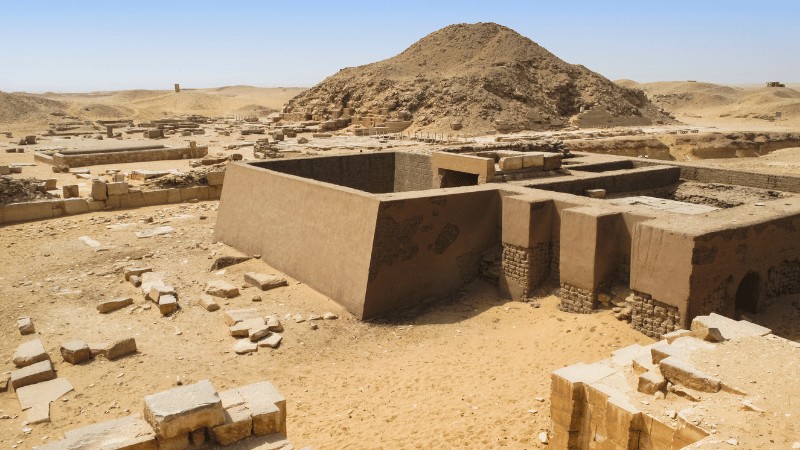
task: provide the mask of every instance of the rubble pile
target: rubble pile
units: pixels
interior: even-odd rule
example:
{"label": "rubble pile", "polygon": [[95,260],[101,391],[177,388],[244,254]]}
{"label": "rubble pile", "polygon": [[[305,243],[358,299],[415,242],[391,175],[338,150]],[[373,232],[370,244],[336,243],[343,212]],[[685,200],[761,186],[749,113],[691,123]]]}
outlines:
{"label": "rubble pile", "polygon": [[0,176],[0,204],[7,204],[47,199],[56,197],[48,193],[45,187],[45,182],[34,178],[17,179],[6,176]]}

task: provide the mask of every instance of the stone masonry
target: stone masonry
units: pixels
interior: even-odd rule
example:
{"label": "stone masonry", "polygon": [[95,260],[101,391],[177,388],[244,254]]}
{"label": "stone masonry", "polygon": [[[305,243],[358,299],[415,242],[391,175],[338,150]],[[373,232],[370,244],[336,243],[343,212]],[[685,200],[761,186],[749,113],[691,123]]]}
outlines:
{"label": "stone masonry", "polygon": [[680,322],[681,318],[677,307],[671,306],[653,299],[647,294],[637,292],[632,296],[631,309],[631,326],[635,329],[652,338],[659,339],[666,334],[681,328]]}
{"label": "stone masonry", "polygon": [[593,312],[598,302],[598,293],[571,285],[567,283],[562,283],[560,293],[561,301],[558,308],[563,311],[585,314],[589,314]]}

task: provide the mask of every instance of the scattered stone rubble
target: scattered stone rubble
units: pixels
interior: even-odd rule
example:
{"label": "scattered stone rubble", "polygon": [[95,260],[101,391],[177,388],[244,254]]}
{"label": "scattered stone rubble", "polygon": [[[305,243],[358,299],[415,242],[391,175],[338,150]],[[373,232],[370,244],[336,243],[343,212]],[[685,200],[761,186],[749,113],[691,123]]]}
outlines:
{"label": "scattered stone rubble", "polygon": [[273,450],[289,450],[293,448],[286,438],[286,400],[271,383],[265,381],[218,392],[208,380],[145,396],[143,414],[137,414],[92,425],[67,432],[62,440],[36,447],[41,450],[118,449],[167,450],[206,447],[226,446],[251,438],[256,446],[262,444]]}
{"label": "scattered stone rubble", "polygon": [[12,178],[8,176],[0,176],[0,204],[7,204],[33,201],[54,198],[57,197],[48,191],[45,181],[32,178]]}
{"label": "scattered stone rubble", "polygon": [[[747,322],[733,320],[713,313],[709,316],[699,316],[694,319],[689,330],[679,330],[664,335],[664,340],[645,346],[635,344],[613,352],[612,357],[592,364],[580,363],[557,370],[552,375],[551,399],[552,432],[549,441],[554,448],[662,449],[695,448],[720,448],[721,442],[737,438],[737,427],[756,419],[747,413],[761,410],[752,401],[764,401],[756,384],[742,385],[740,380],[717,376],[720,365],[708,362],[715,355],[741,354],[736,345],[755,345],[755,349],[775,346],[797,350],[800,346],[773,335],[769,329]],[[736,358],[724,357],[716,360],[737,366]],[[779,449],[779,436],[769,435]],[[768,383],[781,383],[781,379],[757,381]],[[787,355],[787,361],[796,361],[798,356]],[[737,414],[733,420],[718,415]],[[669,408],[665,414],[659,408]]]}

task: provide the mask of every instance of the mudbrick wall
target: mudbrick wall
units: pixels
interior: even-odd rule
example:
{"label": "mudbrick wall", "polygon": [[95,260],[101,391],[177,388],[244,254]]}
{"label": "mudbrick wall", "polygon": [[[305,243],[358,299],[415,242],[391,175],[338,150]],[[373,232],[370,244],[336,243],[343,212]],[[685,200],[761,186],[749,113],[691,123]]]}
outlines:
{"label": "mudbrick wall", "polygon": [[561,301],[558,307],[562,311],[586,314],[592,313],[597,303],[597,292],[593,292],[567,283],[561,283],[560,295]]}
{"label": "mudbrick wall", "polygon": [[401,192],[431,189],[433,180],[430,158],[428,155],[402,152],[395,153],[394,174],[394,192]]}
{"label": "mudbrick wall", "polygon": [[[503,243],[502,268],[506,275],[523,287],[523,296],[528,297],[536,287],[547,281],[553,273],[558,273],[557,262],[555,272],[552,268],[553,254],[553,242],[541,242],[530,248],[525,248]],[[556,252],[559,250],[556,243]]]}
{"label": "mudbrick wall", "polygon": [[660,339],[662,335],[676,330],[681,328],[680,321],[680,316],[677,307],[671,306],[653,299],[647,294],[635,292],[632,298],[631,309],[631,326],[646,335],[655,339]]}
{"label": "mudbrick wall", "polygon": [[208,155],[208,147],[184,147],[182,148],[169,148],[123,151],[118,151],[102,153],[68,154],[63,154],[57,153],[52,156],[52,164],[59,166],[76,167],[80,167],[94,165],[111,164],[165,160],[170,160],[196,158],[200,158]]}

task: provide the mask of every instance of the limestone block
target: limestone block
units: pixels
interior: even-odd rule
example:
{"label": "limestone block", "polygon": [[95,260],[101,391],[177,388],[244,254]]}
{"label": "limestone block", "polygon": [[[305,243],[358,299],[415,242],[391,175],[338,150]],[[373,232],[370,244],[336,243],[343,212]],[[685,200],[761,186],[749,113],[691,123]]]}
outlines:
{"label": "limestone block", "polygon": [[220,306],[216,302],[212,296],[205,294],[201,294],[197,302],[198,305],[210,312],[216,311],[220,309]]}
{"label": "limestone block", "polygon": [[242,321],[249,319],[256,318],[260,318],[261,314],[256,309],[252,308],[245,308],[247,309],[242,309],[226,310],[223,316],[225,321],[228,326],[232,326]]}
{"label": "limestone block", "polygon": [[246,319],[236,323],[228,328],[231,336],[238,338],[249,337],[251,329],[258,328],[266,327],[265,323],[263,318],[258,317],[253,317],[255,318]]}
{"label": "limestone block", "polygon": [[646,372],[653,370],[658,370],[658,366],[652,363],[652,357],[649,355],[642,355],[633,359],[631,364],[634,374],[639,375]]}
{"label": "limestone block", "polygon": [[153,284],[149,292],[147,297],[153,301],[157,303],[162,296],[171,296],[176,297],[176,292],[173,286],[164,284]]}
{"label": "limestone block", "polygon": [[519,170],[523,168],[523,158],[518,156],[512,157],[507,157],[499,159],[499,165],[500,169],[504,172],[510,171]]}
{"label": "limestone block", "polygon": [[108,199],[108,192],[106,183],[102,181],[98,180],[94,180],[92,184],[91,197],[95,200],[101,201]]}
{"label": "limestone block", "polygon": [[271,315],[266,318],[266,323],[268,327],[271,332],[283,332],[283,327],[281,323],[279,318],[275,315]]}
{"label": "limestone block", "polygon": [[252,432],[252,419],[251,414],[247,406],[241,404],[225,409],[225,423],[221,425],[209,429],[212,438],[221,445],[229,445],[251,436]]}
{"label": "limestone block", "polygon": [[697,330],[690,333],[697,338],[708,342],[717,343],[725,341],[725,339],[722,334],[719,328],[713,327],[706,328],[700,328]]}
{"label": "limestone block", "polygon": [[257,343],[259,347],[265,347],[276,348],[279,346],[282,339],[282,335],[277,333],[273,333],[268,336],[258,341]]}
{"label": "limestone block", "polygon": [[154,429],[158,437],[168,439],[178,437],[204,427],[215,427],[225,423],[225,417],[220,398],[216,391],[209,381],[205,380],[193,384],[177,387],[157,394],[149,395],[144,398],[145,405],[144,414],[145,419]]}
{"label": "limestone block", "polygon": [[131,275],[128,280],[132,286],[136,287],[140,287],[142,284],[142,277],[137,275]]}
{"label": "limestone block", "polygon": [[51,190],[55,190],[57,185],[57,179],[46,179],[44,180],[43,180],[45,184],[45,190],[49,191]]}
{"label": "limestone block", "polygon": [[149,299],[150,290],[156,285],[163,285],[163,273],[159,272],[146,272],[141,275],[142,281],[140,287],[142,295]]}
{"label": "limestone block", "polygon": [[158,301],[158,305],[160,313],[165,316],[174,313],[178,308],[178,304],[177,300],[174,295],[161,295]]}
{"label": "limestone block", "polygon": [[11,386],[16,389],[33,384],[38,383],[56,378],[55,372],[49,359],[47,359],[11,372],[10,382]]}
{"label": "limestone block", "polygon": [[66,199],[71,198],[75,198],[79,197],[79,186],[77,185],[67,185],[62,187],[62,198]]}
{"label": "limestone block", "polygon": [[20,317],[17,322],[18,329],[21,335],[29,335],[35,333],[35,329],[31,317]]}
{"label": "limestone block", "polygon": [[234,285],[225,281],[221,280],[212,280],[207,283],[204,290],[207,294],[218,297],[227,298],[232,298],[238,296],[239,292],[238,288]]}
{"label": "limestone block", "polygon": [[10,167],[7,165],[0,165],[0,175],[9,175],[11,172]]}
{"label": "limestone block", "polygon": [[526,154],[522,156],[523,168],[527,168],[544,167],[544,154]]}
{"label": "limestone block", "polygon": [[671,356],[664,359],[659,362],[659,367],[665,379],[674,384],[679,384],[698,391],[715,393],[719,391],[721,387],[720,380],[702,372],[694,367],[689,363],[675,356]]}
{"label": "limestone block", "polygon": [[105,356],[110,360],[114,360],[137,352],[136,342],[134,338],[127,338],[116,341],[108,346],[105,351]]}
{"label": "limestone block", "polygon": [[29,423],[50,422],[50,403],[56,400],[65,394],[73,390],[73,386],[65,378],[55,378],[50,380],[37,383],[22,387],[16,390],[16,393],[21,409],[26,412]]}
{"label": "limestone block", "polygon": [[258,348],[257,344],[253,343],[246,339],[243,339],[236,342],[233,347],[234,352],[238,354],[242,355],[254,352],[256,352]]}
{"label": "limestone block", "polygon": [[670,356],[674,356],[678,358],[682,358],[685,357],[686,351],[682,348],[672,345],[662,341],[656,344],[651,347],[652,363],[654,364],[658,364],[664,359]]}
{"label": "limestone block", "polygon": [[263,291],[265,291],[288,285],[287,279],[271,275],[252,272],[249,272],[244,275],[245,282],[259,288]]}
{"label": "limestone block", "polygon": [[271,334],[266,324],[262,323],[261,325],[254,327],[250,329],[248,337],[251,342],[257,342]]}
{"label": "limestone block", "polygon": [[591,198],[602,199],[606,198],[606,190],[604,189],[587,189],[586,191],[586,195]]}
{"label": "limestone block", "polygon": [[131,276],[140,276],[145,273],[152,272],[152,268],[148,267],[131,267],[129,268],[125,268],[123,272],[125,281],[129,281]]}
{"label": "limestone block", "polygon": [[138,413],[130,416],[91,425],[66,432],[65,439],[42,446],[37,447],[38,450],[81,450],[89,448],[95,449],[114,450],[158,450],[154,432],[147,422],[143,420]]}
{"label": "limestone block", "polygon": [[286,400],[271,383],[265,381],[241,387],[237,389],[251,413],[253,424],[253,434],[257,436],[265,435],[275,433],[284,433],[286,430],[285,422],[286,418]]}
{"label": "limestone block", "polygon": [[208,172],[206,176],[209,186],[215,186],[222,185],[224,181],[225,171],[223,170],[221,171],[212,171]]}
{"label": "limestone block", "polygon": [[554,170],[561,168],[562,160],[562,155],[554,153],[545,153],[544,156],[544,163],[543,170],[547,171]]}
{"label": "limestone block", "polygon": [[692,332],[688,330],[681,329],[677,330],[662,335],[662,338],[666,340],[668,343],[672,343],[675,340],[681,337],[688,336],[692,334]]}
{"label": "limestone block", "polygon": [[156,438],[159,450],[186,450],[190,448],[189,434],[187,433],[170,438],[158,436]]}
{"label": "limestone block", "polygon": [[717,328],[724,339],[729,340],[734,340],[752,336],[763,336],[772,332],[771,330],[762,326],[746,321],[738,321],[713,313],[708,316],[696,316],[693,320],[690,328],[692,332],[698,332],[704,329],[713,328]]}
{"label": "limestone block", "polygon": [[105,314],[112,312],[133,304],[133,299],[130,297],[120,297],[109,300],[102,301],[95,307],[99,312]]}
{"label": "limestone block", "polygon": [[639,375],[637,390],[642,393],[650,395],[655,394],[655,392],[662,390],[666,385],[666,381],[660,372],[654,371],[649,371]]}
{"label": "limestone block", "polygon": [[16,367],[21,368],[43,361],[50,359],[40,339],[34,339],[18,346],[12,358],[12,361]]}
{"label": "limestone block", "polygon": [[79,364],[87,361],[92,358],[91,350],[86,342],[77,340],[76,340],[66,342],[61,346],[60,351],[64,361],[74,364]]}

